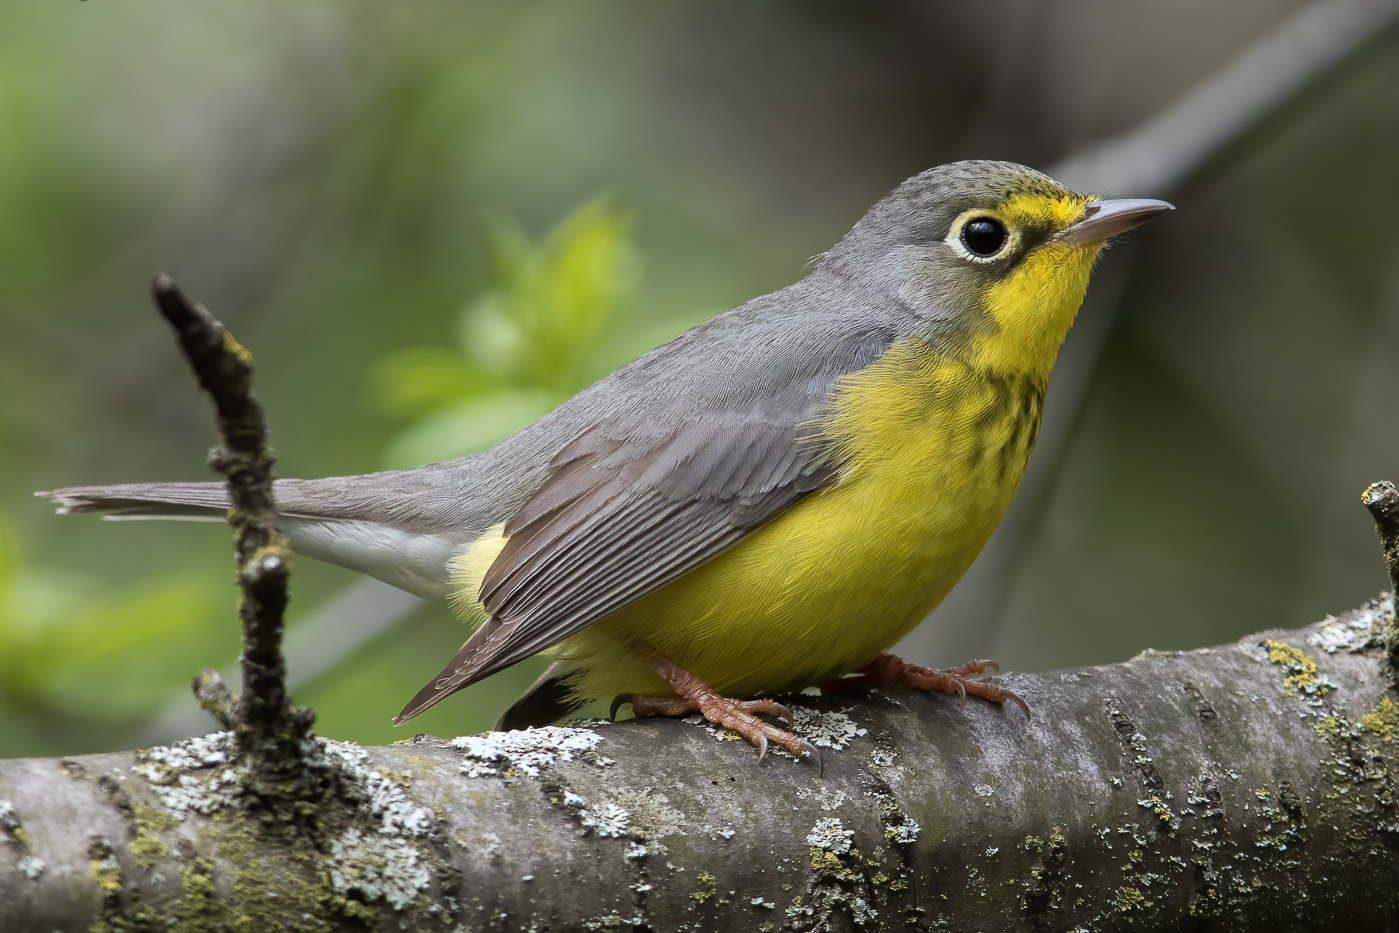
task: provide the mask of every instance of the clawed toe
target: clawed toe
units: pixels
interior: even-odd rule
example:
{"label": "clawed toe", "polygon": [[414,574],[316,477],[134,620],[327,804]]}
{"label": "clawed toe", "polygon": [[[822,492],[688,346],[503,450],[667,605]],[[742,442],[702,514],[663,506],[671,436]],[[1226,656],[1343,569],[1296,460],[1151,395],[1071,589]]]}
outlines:
{"label": "clawed toe", "polygon": [[763,698],[758,700],[744,701],[737,701],[736,706],[745,712],[776,717],[786,722],[789,727],[795,724],[794,717],[790,709],[768,698]]}
{"label": "clawed toe", "polygon": [[955,668],[936,670],[906,663],[893,655],[886,654],[877,658],[854,675],[822,685],[823,692],[851,687],[906,687],[930,691],[934,690],[957,695],[964,706],[968,693],[1002,705],[1008,700],[1016,705],[1030,718],[1029,705],[1013,692],[972,678],[988,670],[999,672],[1000,666],[992,660],[974,660]]}
{"label": "clawed toe", "polygon": [[1001,702],[1008,700],[1017,705],[1027,717],[1027,721],[1032,721],[1032,716],[1027,703],[1020,697],[1011,691],[1002,688],[998,688],[1002,698]]}
{"label": "clawed toe", "polygon": [[615,721],[617,710],[623,705],[631,705],[635,717],[639,719],[657,716],[682,716],[699,713],[716,726],[733,731],[758,748],[760,762],[764,760],[771,745],[777,745],[799,758],[808,755],[817,763],[820,773],[824,772],[824,764],[818,750],[810,743],[793,733],[763,720],[760,715],[783,720],[790,729],[796,720],[790,709],[772,699],[738,700],[720,696],[711,690],[695,690],[698,696],[689,698],[678,695],[661,696],[638,694],[622,694],[613,699],[608,715]]}

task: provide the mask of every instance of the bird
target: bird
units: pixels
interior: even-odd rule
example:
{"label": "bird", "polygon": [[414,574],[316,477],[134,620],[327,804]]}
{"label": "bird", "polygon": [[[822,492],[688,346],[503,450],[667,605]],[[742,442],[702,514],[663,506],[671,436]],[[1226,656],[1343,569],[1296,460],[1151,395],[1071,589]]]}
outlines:
{"label": "bird", "polygon": [[[910,177],[877,203],[796,283],[723,312],[597,381],[493,448],[468,456],[409,469],[340,477],[277,480],[274,489],[282,531],[296,552],[369,574],[419,596],[449,601],[475,628],[448,665],[410,700],[394,722],[404,723],[452,693],[538,653],[552,657],[549,668],[497,723],[498,730],[547,725],[596,699],[631,705],[635,717],[699,714],[767,752],[770,743],[820,761],[816,749],[792,730],[792,712],[772,698],[807,687],[915,687],[1029,707],[1013,692],[976,678],[995,663],[981,660],[940,671],[906,663],[888,651],[936,608],[981,550],[1011,501],[1036,439],[1051,370],[1105,242],[1172,208],[1166,201],[1085,196],[1022,164],[980,160],[949,163]],[[109,517],[221,518],[229,503],[222,483],[196,482],[74,487],[43,492],[64,513],[104,513]]]}

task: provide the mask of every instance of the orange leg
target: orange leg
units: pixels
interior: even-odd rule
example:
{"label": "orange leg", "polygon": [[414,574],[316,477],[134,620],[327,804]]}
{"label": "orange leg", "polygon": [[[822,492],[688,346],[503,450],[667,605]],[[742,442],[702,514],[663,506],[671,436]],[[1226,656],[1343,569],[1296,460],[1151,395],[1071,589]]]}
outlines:
{"label": "orange leg", "polygon": [[697,712],[716,725],[736,732],[760,749],[760,762],[765,756],[770,741],[799,757],[810,755],[820,766],[821,756],[815,747],[795,734],[778,728],[757,717],[763,715],[783,718],[790,725],[793,721],[791,711],[770,699],[738,700],[721,696],[711,687],[644,642],[634,644],[636,652],[676,690],[674,695],[663,696],[628,694],[615,698],[610,709],[613,717],[621,704],[630,704],[636,717],[689,715]]}
{"label": "orange leg", "polygon": [[883,654],[851,676],[840,678],[820,685],[823,693],[831,693],[848,689],[875,687],[906,687],[925,690],[935,690],[959,695],[964,703],[968,693],[999,704],[1009,701],[1019,706],[1029,719],[1030,713],[1028,706],[1020,697],[1008,690],[973,679],[969,675],[980,674],[989,668],[998,671],[1000,666],[990,660],[975,660],[956,668],[936,670],[909,664],[892,654]]}

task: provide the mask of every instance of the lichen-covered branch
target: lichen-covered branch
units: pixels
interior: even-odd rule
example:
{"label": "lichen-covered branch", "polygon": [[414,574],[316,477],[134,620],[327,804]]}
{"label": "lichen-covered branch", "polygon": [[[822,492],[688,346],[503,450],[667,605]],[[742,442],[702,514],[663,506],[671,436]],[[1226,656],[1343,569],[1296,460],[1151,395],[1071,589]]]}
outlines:
{"label": "lichen-covered branch", "polygon": [[754,749],[695,722],[650,720],[447,739],[419,736],[405,745],[365,749],[317,739],[335,791],[319,803],[316,836],[268,831],[268,815],[241,806],[227,733],[135,753],[0,762],[0,930],[148,929],[667,930],[937,930],[1314,929],[1381,930],[1399,909],[1399,811],[1393,763],[1399,712],[1382,642],[1394,610],[1388,599],[1324,623],[1197,652],[1149,652],[1123,664],[1005,678],[1035,709],[1034,721],[986,704],[896,690],[836,698],[797,697],[799,731],[824,749],[825,777],[809,763],[772,755],[760,765]]}

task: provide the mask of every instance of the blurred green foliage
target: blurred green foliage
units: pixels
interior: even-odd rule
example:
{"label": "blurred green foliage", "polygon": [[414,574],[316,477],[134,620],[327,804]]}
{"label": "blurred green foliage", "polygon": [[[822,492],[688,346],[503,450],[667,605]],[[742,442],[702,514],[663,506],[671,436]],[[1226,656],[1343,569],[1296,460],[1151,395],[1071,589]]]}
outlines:
{"label": "blurred green foliage", "polygon": [[385,466],[406,467],[448,459],[485,449],[537,418],[611,368],[602,352],[635,287],[639,261],[628,215],[611,198],[599,197],[576,209],[536,245],[515,222],[503,218],[494,224],[490,241],[494,285],[464,306],[458,324],[458,351],[437,347],[414,347],[394,352],[378,366],[376,376],[386,411],[416,417],[417,421],[389,445]]}
{"label": "blurred green foliage", "polygon": [[214,630],[233,603],[226,592],[223,606],[206,576],[160,578],[110,591],[70,573],[39,570],[25,563],[11,526],[0,520],[0,713],[0,749],[43,742],[53,730],[71,730],[102,742],[135,728],[168,699],[168,678],[192,675],[211,646],[237,650],[233,632],[221,638]]}
{"label": "blurred green foliage", "polygon": [[[448,457],[499,438],[576,388],[716,312],[791,282],[883,193],[912,173],[955,158],[1005,158],[1040,166],[1154,114],[1297,8],[1292,0],[1124,5],[1111,0],[818,3],[442,0],[393,5],[360,0],[125,0],[5,5],[0,15],[0,512],[7,522],[0,666],[0,755],[85,753],[144,742],[136,717],[187,697],[190,676],[237,657],[228,537],[217,525],[58,518],[29,492],[71,484],[203,478],[213,420],[144,294],[151,273],[165,268],[254,352],[283,476],[331,476]],[[1180,209],[1137,234],[1130,277],[1026,552],[995,581],[1002,609],[969,615],[948,604],[902,650],[914,661],[945,665],[977,655],[1031,670],[1119,660],[1145,648],[1191,648],[1353,607],[1386,584],[1359,490],[1399,471],[1393,400],[1399,393],[1399,46],[1389,34],[1363,59],[1292,104],[1173,198]],[[378,742],[405,736],[387,721],[464,639],[461,624],[442,608],[420,612],[296,693],[333,737]],[[486,728],[533,676],[524,666],[486,680],[412,723],[445,734]],[[292,627],[354,577],[303,559],[295,564]],[[1127,253],[1107,254],[1095,291]]]}

